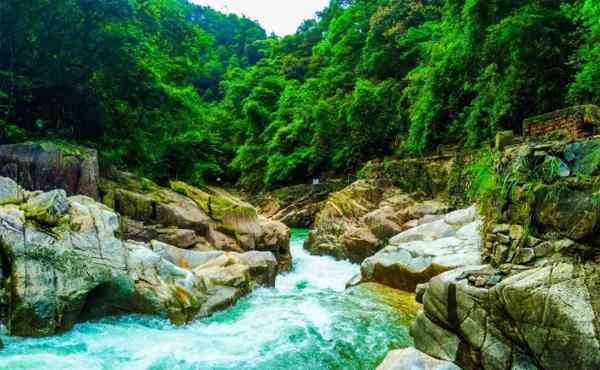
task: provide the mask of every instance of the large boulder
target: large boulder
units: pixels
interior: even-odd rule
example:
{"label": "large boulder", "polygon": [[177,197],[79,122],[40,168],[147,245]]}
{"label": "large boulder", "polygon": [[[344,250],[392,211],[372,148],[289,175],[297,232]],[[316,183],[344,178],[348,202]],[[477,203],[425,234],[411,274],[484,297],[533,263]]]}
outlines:
{"label": "large boulder", "polygon": [[[600,309],[597,304],[600,288],[596,282],[600,272],[596,263],[590,262],[585,263],[564,261],[541,267],[518,270],[505,276],[490,267],[468,267],[445,273],[430,281],[423,296],[424,309],[414,323],[411,333],[415,336],[415,344],[418,349],[436,357],[442,352],[446,359],[457,363],[464,368],[501,369],[595,369],[600,367],[600,338],[597,321]],[[484,275],[494,279],[494,283],[478,287],[472,283]],[[424,333],[438,333],[438,339],[431,340],[432,336]],[[442,348],[440,343],[449,343]]]}
{"label": "large boulder", "polygon": [[57,189],[64,189],[69,195],[82,194],[98,200],[98,188],[97,181],[99,173],[97,154],[95,150],[75,146],[62,143],[42,142],[36,143],[27,143],[7,145],[0,145],[0,176],[11,178],[17,182],[25,189],[46,191]]}
{"label": "large boulder", "polygon": [[[230,304],[259,284],[273,285],[278,266],[274,257],[270,252],[233,255],[226,264],[216,264],[212,261],[225,256],[223,252],[203,253],[184,250],[158,242],[144,243],[122,241],[115,236],[119,228],[119,217],[114,211],[88,197],[74,196],[66,199],[67,207],[58,224],[46,222],[55,218],[54,207],[37,207],[34,214],[29,213],[29,202],[0,206],[0,252],[2,264],[2,283],[7,311],[6,323],[9,334],[21,336],[40,336],[51,335],[71,328],[76,322],[118,313],[134,313],[155,314],[167,317],[175,324],[185,323],[200,315],[207,315]],[[49,204],[56,204],[56,194],[43,193],[34,198],[53,199]],[[208,263],[212,268],[209,276],[202,272]],[[50,213],[44,216],[43,209]]]}
{"label": "large boulder", "polygon": [[481,247],[482,243],[481,224],[474,207],[453,212],[438,220],[430,223],[426,223],[405,231],[390,239],[390,245],[365,260],[361,266],[361,282],[368,282],[373,281],[407,291],[415,291],[418,284],[424,283],[443,272],[462,266],[477,265],[481,263]]}
{"label": "large boulder", "polygon": [[460,368],[451,362],[439,360],[429,356],[413,348],[404,348],[406,349],[396,350],[389,352],[385,359],[377,368],[377,370],[460,370]]}

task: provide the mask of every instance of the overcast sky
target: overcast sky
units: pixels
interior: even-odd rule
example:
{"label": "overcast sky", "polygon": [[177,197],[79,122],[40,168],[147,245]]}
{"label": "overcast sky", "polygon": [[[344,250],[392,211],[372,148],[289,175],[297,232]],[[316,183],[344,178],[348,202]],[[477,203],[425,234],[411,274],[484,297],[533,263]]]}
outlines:
{"label": "overcast sky", "polygon": [[266,29],[268,33],[273,32],[281,36],[294,33],[303,20],[313,18],[316,12],[324,8],[328,4],[329,0],[191,0],[192,2],[203,5],[208,5],[219,10],[229,13],[236,13],[258,21]]}

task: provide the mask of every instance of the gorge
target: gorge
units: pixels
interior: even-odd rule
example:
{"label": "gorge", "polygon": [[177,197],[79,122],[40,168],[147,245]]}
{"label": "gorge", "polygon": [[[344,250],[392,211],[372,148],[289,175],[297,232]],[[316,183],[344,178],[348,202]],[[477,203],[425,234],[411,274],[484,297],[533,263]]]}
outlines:
{"label": "gorge", "polygon": [[[0,5],[0,370],[24,369],[447,370],[600,370],[600,0],[273,0],[286,11],[280,14],[264,0],[243,1],[260,19],[217,11],[200,0],[1,0]],[[284,23],[294,9],[319,1],[322,9],[287,35],[269,34],[260,23],[268,13]],[[229,1],[215,0],[227,12]]]}

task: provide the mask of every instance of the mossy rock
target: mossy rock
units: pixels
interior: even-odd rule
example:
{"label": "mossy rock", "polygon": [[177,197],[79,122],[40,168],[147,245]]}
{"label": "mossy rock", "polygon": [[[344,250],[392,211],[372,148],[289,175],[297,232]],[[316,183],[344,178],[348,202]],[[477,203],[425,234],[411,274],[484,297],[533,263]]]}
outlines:
{"label": "mossy rock", "polygon": [[508,130],[506,131],[501,131],[496,134],[495,143],[495,148],[498,150],[503,149],[504,147],[512,145],[516,143],[516,139],[513,131],[512,130]]}
{"label": "mossy rock", "polygon": [[565,152],[565,156],[569,156],[573,158],[573,167],[576,174],[581,174],[587,176],[594,176],[599,174],[600,170],[600,140],[594,140],[581,144],[576,143],[568,146]]}
{"label": "mossy rock", "polygon": [[536,200],[535,213],[535,221],[540,227],[549,231],[555,231],[566,237],[575,240],[581,240],[594,236],[600,227],[600,208],[594,198],[594,194],[592,189],[585,190],[577,189],[573,189],[563,184],[549,185],[538,186],[535,193]]}
{"label": "mossy rock", "polygon": [[255,221],[258,217],[256,209],[249,204],[233,196],[222,189],[214,187],[208,187],[204,190],[198,188],[180,181],[173,181],[169,183],[172,190],[184,195],[191,199],[211,218],[216,221],[224,222],[226,229],[228,222],[232,227],[236,222],[236,220],[243,219],[251,220]]}

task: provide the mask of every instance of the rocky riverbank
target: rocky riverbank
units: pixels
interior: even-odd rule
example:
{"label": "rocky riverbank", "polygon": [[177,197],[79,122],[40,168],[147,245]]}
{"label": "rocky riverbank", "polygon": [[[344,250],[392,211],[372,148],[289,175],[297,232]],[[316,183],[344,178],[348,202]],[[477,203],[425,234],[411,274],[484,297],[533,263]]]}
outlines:
{"label": "rocky riverbank", "polygon": [[[372,292],[363,296],[391,302],[403,312],[419,311],[410,328],[415,348],[390,352],[380,369],[406,369],[409,363],[421,368],[462,369],[594,369],[600,365],[600,339],[597,326],[599,286],[596,282],[600,258],[598,234],[600,226],[600,138],[595,137],[568,141],[521,143],[471,154],[468,160],[461,156],[416,160],[400,160],[368,164],[361,179],[339,190],[318,192],[297,202],[287,197],[288,205],[268,214],[291,215],[286,223],[307,222],[313,226],[304,245],[307,251],[361,264],[360,273],[348,282],[349,291]],[[257,286],[273,286],[278,272],[290,269],[289,228],[281,222],[263,216],[254,206],[217,187],[195,187],[175,180],[166,187],[128,173],[110,170],[94,183],[85,182],[97,199],[61,189],[48,190],[44,182],[29,181],[46,166],[59,173],[78,161],[71,159],[37,163],[32,176],[31,166],[3,166],[15,171],[14,178],[47,190],[26,191],[10,178],[0,177],[0,233],[3,319],[11,335],[44,336],[66,331],[78,322],[118,313],[160,314],[178,325],[228,307]],[[434,170],[441,173],[428,184],[424,176],[409,181],[418,167],[429,177]],[[35,158],[63,158],[65,153]],[[299,213],[290,212],[294,204],[301,205]],[[28,143],[22,150],[41,149]],[[43,146],[44,150],[64,150],[59,147]]]}
{"label": "rocky riverbank", "polygon": [[424,308],[415,322],[412,331],[417,348],[433,356],[455,362],[464,368],[505,369],[528,368],[551,369],[594,369],[600,367],[600,345],[597,321],[599,310],[597,303],[600,290],[597,283],[598,257],[598,236],[600,208],[596,199],[600,188],[600,139],[592,138],[566,142],[534,143],[510,148],[496,155],[492,164],[492,177],[503,180],[498,194],[484,203],[490,212],[487,217],[486,242],[482,252],[483,259],[489,265],[459,269],[436,277],[425,288],[422,297]]}
{"label": "rocky riverbank", "polygon": [[[410,350],[391,353],[380,368],[406,369],[409,363],[419,363],[421,367],[452,368],[451,362],[465,369],[515,369],[520,368],[557,369],[573,368],[592,369],[600,367],[600,344],[596,322],[599,310],[596,303],[600,290],[595,282],[600,255],[597,250],[600,213],[598,198],[600,191],[600,139],[594,137],[565,141],[528,142],[505,145],[492,152],[472,153],[468,159],[460,161],[458,152],[453,159],[437,157],[432,160],[398,160],[367,165],[365,178],[329,196],[317,216],[306,246],[309,251],[361,263],[361,274],[348,283],[352,286],[373,281],[408,292],[415,292],[423,308],[412,325],[415,347],[423,353]],[[427,182],[434,168],[441,174]],[[469,200],[478,205],[461,208]],[[460,197],[457,189],[464,189]]]}
{"label": "rocky riverbank", "polygon": [[[93,152],[52,145],[29,143],[0,148],[1,170],[36,191],[27,191],[10,178],[0,176],[0,245],[3,318],[9,334],[20,336],[47,336],[68,330],[77,322],[114,314],[129,313],[154,314],[169,318],[174,324],[181,324],[230,306],[239,298],[258,286],[273,286],[278,272],[288,269],[291,264],[289,249],[290,231],[284,224],[260,216],[254,207],[218,188],[199,189],[181,182],[172,182],[170,188],[163,188],[148,180],[118,171],[110,171],[110,177],[97,178],[98,165]],[[71,178],[75,179],[67,191],[60,189],[46,191]],[[50,175],[70,174],[75,168],[78,175],[61,180]],[[85,195],[72,195],[82,190],[105,203]]]}

